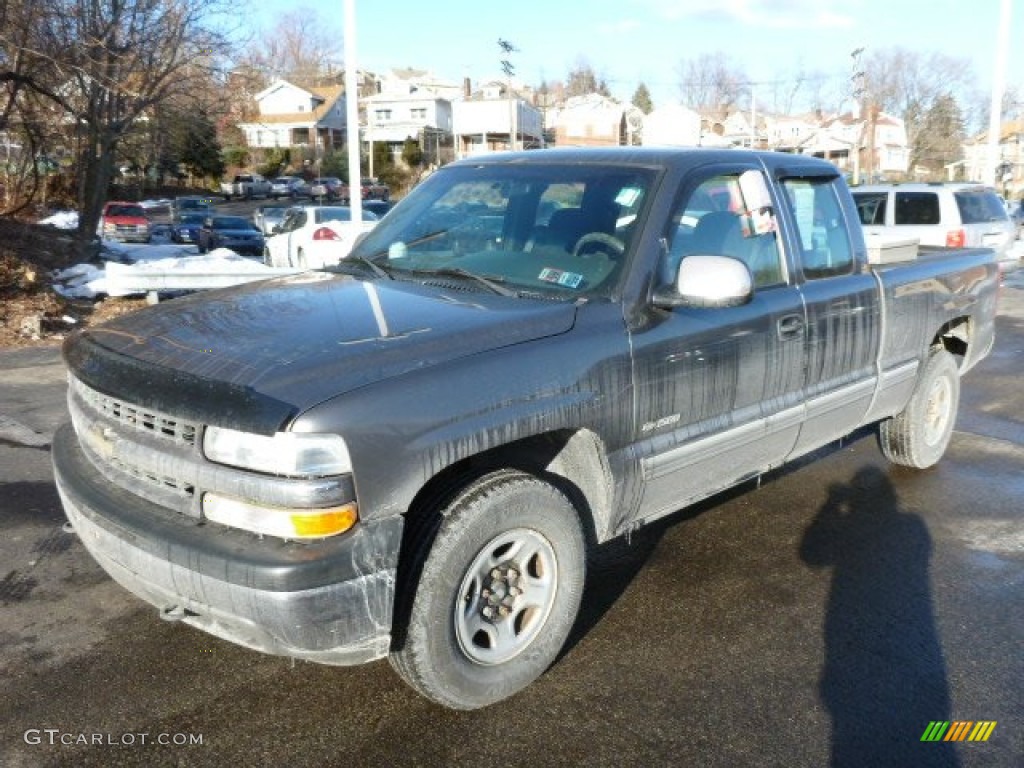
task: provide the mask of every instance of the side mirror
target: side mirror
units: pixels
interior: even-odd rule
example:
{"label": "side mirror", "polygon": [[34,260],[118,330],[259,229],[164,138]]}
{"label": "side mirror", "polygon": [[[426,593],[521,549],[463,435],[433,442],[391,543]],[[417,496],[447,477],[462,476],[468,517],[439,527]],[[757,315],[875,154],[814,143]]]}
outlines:
{"label": "side mirror", "polygon": [[742,261],[730,257],[711,255],[690,255],[681,260],[674,284],[660,289],[655,293],[654,302],[656,306],[669,309],[677,307],[710,308],[723,308],[740,306],[749,302],[753,296],[753,282],[749,269]]}

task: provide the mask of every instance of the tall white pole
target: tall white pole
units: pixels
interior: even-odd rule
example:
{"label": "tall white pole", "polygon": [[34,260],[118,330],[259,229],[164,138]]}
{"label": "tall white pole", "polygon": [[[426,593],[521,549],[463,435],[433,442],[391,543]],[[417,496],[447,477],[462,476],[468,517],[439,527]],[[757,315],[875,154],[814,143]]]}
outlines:
{"label": "tall white pole", "polygon": [[756,117],[756,85],[752,83],[751,86],[751,128],[750,137],[751,143],[750,148],[753,150],[758,148],[756,145],[757,140]]}
{"label": "tall white pole", "polygon": [[1011,0],[1002,0],[997,40],[991,99],[990,118],[987,149],[987,165],[985,169],[985,179],[992,182],[994,187],[999,188],[1001,179],[999,177],[998,168],[1000,164],[1000,148],[1002,113],[1002,101],[1005,89],[1006,75],[1010,37]]}
{"label": "tall white pole", "polygon": [[348,139],[349,193],[352,220],[358,222],[362,220],[360,152],[360,142],[358,112],[358,86],[356,45],[355,0],[344,0],[345,91],[346,95],[346,120]]}

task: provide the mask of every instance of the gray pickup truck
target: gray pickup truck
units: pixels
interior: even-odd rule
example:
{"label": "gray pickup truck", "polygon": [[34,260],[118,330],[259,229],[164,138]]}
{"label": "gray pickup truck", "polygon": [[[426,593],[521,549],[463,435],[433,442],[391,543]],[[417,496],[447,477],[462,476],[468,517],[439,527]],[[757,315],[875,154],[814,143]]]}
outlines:
{"label": "gray pickup truck", "polygon": [[259,651],[343,666],[386,657],[411,686],[436,702],[462,710],[493,704],[526,687],[556,659],[577,616],[587,565],[612,539],[875,423],[882,452],[895,463],[921,468],[937,463],[951,438],[962,377],[993,345],[998,276],[992,250],[926,249],[907,263],[872,265],[848,188],[832,164],[803,156],[739,151],[624,149],[552,150],[480,157],[454,163],[429,176],[336,267],[169,301],[74,335],[65,342],[71,421],[54,439],[55,478],[69,519],[92,555],[118,582],[171,618]]}
{"label": "gray pickup truck", "polygon": [[272,182],[258,174],[237,174],[229,181],[221,182],[221,193],[225,200],[236,198],[250,199],[255,198],[269,198],[273,192]]}

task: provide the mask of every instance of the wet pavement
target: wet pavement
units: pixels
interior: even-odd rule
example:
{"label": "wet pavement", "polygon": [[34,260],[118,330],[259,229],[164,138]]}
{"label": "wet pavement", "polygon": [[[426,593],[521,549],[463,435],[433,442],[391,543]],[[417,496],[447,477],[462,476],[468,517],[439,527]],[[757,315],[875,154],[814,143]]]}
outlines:
{"label": "wet pavement", "polygon": [[[591,574],[580,621],[562,660],[523,694],[483,711],[456,714],[416,697],[383,662],[355,668],[331,668],[260,655],[165,621],[107,578],[64,524],[49,465],[48,440],[64,417],[64,372],[56,349],[0,350],[0,766],[93,765],[600,766],[1020,766],[1024,760],[1024,401],[1024,281],[1014,275],[1002,292],[997,345],[988,359],[964,379],[961,413],[949,452],[939,466],[923,473],[888,466],[867,432],[691,510],[633,537],[616,561]],[[996,722],[987,742],[920,741],[934,721]]]}

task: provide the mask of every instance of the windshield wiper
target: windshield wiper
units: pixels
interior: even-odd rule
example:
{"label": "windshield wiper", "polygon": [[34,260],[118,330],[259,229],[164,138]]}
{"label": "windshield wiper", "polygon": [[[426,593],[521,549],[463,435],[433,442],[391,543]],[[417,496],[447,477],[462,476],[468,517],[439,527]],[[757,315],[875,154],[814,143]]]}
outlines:
{"label": "windshield wiper", "polygon": [[[445,235],[450,231],[447,229],[441,229],[420,236],[408,242],[403,244],[405,248],[413,247]],[[376,252],[370,257],[389,255],[390,248]]]}
{"label": "windshield wiper", "polygon": [[377,277],[394,280],[394,276],[386,269],[369,258],[363,256],[350,253],[347,257],[343,259],[339,262],[339,266],[343,265],[347,262],[356,262],[364,265],[370,268]]}
{"label": "windshield wiper", "polygon": [[490,290],[494,293],[505,296],[514,297],[519,296],[518,292],[504,286],[499,283],[500,278],[488,278],[469,271],[462,268],[452,267],[432,269],[420,269],[410,270],[411,273],[422,275],[453,276],[472,279]]}

